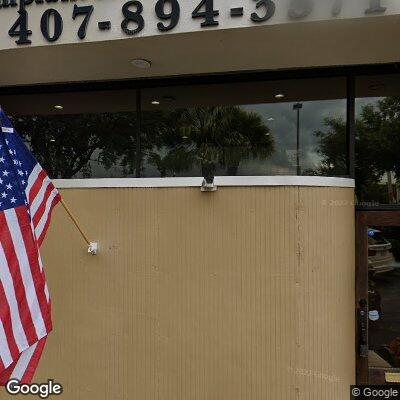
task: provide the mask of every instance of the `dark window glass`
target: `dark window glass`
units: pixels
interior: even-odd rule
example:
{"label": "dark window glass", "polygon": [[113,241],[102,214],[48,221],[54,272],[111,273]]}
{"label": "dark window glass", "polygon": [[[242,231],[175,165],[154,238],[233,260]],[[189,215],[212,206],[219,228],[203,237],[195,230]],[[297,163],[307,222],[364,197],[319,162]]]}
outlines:
{"label": "dark window glass", "polygon": [[97,178],[131,176],[136,176],[136,141],[138,125],[138,120],[136,110],[136,93],[132,91],[115,91],[111,92],[73,93],[1,97],[0,101],[6,113],[11,117],[18,132],[23,138],[41,164],[47,171],[52,178]]}
{"label": "dark window glass", "polygon": [[4,96],[0,96],[0,102],[39,161],[53,178],[153,177],[222,175],[310,175],[343,176],[347,171],[346,146],[346,82],[344,78],[331,78],[186,86],[176,86],[142,89],[140,122],[136,107],[137,93],[131,90]]}
{"label": "dark window glass", "polygon": [[384,76],[372,76],[358,77],[357,82],[356,121],[356,189],[358,202],[363,205],[376,206],[382,204],[400,204],[400,188],[399,184],[400,170],[400,75],[386,75]]}
{"label": "dark window glass", "polygon": [[347,168],[346,151],[346,120],[345,79],[316,79],[207,85],[178,87],[165,87],[142,90],[142,175],[146,177],[225,175],[315,175],[338,176],[346,175]]}
{"label": "dark window glass", "polygon": [[400,368],[400,310],[399,306],[400,298],[400,227],[371,227],[368,232],[369,238],[378,239],[368,244],[368,279],[369,330],[369,367],[389,369],[390,368]]}

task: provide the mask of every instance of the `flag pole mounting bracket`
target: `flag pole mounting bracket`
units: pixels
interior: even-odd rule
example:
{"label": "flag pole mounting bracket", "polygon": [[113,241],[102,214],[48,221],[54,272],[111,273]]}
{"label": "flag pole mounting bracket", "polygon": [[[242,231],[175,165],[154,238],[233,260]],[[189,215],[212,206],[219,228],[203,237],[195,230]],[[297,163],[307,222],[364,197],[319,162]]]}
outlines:
{"label": "flag pole mounting bracket", "polygon": [[98,243],[96,242],[90,242],[90,245],[88,247],[88,253],[92,255],[97,255],[98,251]]}
{"label": "flag pole mounting bracket", "polygon": [[69,208],[62,198],[60,201],[65,210],[80,233],[86,243],[88,247],[88,253],[92,255],[97,255],[99,250],[99,247],[97,242],[91,242],[81,227],[78,221]]}

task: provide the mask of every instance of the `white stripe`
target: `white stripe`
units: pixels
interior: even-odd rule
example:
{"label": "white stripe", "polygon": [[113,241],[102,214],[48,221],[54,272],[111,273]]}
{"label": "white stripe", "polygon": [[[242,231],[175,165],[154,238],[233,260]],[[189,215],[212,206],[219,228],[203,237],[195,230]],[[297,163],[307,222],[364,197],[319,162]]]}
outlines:
{"label": "white stripe", "polygon": [[[52,181],[57,188],[71,189],[72,188],[176,188],[201,187],[203,181],[203,177],[170,177],[168,178],[113,178],[91,179],[56,179]],[[263,186],[267,187],[273,186],[339,187],[348,188],[355,188],[355,183],[354,179],[347,178],[304,176],[236,176],[232,177],[226,176],[215,176],[215,185],[222,187],[226,186],[230,187]]]}
{"label": "white stripe", "polygon": [[38,342],[37,342],[26,350],[22,352],[20,357],[11,375],[10,379],[16,379],[21,380],[23,377],[32,358],[36,349]]}
{"label": "white stripe", "polygon": [[2,127],[2,132],[5,133],[13,133],[14,131],[14,129],[12,128],[6,127]]}
{"label": "white stripe", "polygon": [[44,290],[47,302],[48,304],[50,300],[49,290],[48,288],[47,281],[44,288]]}
{"label": "white stripe", "polygon": [[38,164],[36,164],[28,178],[28,181],[27,186],[25,192],[28,199],[29,197],[29,193],[33,186],[39,175],[42,170],[41,166]]}
{"label": "white stripe", "polygon": [[36,333],[39,338],[44,336],[47,333],[44,321],[41,312],[37,296],[31,270],[22,234],[17,216],[14,209],[4,211],[6,218],[8,227],[10,231],[13,243],[20,268],[23,282],[25,289],[26,297],[32,318],[35,327]]}
{"label": "white stripe", "polygon": [[6,335],[2,321],[0,319],[0,357],[2,362],[5,367],[6,368],[12,364],[13,360],[9,349]]}
{"label": "white stripe", "polygon": [[46,223],[48,219],[51,206],[53,199],[57,196],[58,192],[57,189],[54,188],[50,194],[50,195],[47,200],[45,210],[40,220],[35,229],[36,237],[39,239],[45,227]]}
{"label": "white stripe", "polygon": [[7,301],[10,309],[10,315],[12,327],[13,334],[19,351],[21,351],[29,346],[22,324],[19,312],[18,304],[15,291],[14,285],[11,274],[9,269],[7,260],[2,246],[0,243],[0,280],[2,283]]}
{"label": "white stripe", "polygon": [[42,203],[42,202],[46,200],[45,197],[45,193],[47,188],[51,183],[50,179],[47,176],[43,181],[42,185],[40,189],[35,197],[32,202],[30,202],[29,206],[32,218],[34,218],[35,215]]}

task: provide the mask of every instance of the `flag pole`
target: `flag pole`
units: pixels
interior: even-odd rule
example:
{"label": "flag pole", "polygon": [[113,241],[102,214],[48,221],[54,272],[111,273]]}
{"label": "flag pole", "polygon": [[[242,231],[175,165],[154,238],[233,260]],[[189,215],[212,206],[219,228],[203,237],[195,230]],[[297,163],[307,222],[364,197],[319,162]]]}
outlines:
{"label": "flag pole", "polygon": [[98,250],[98,244],[94,242],[91,242],[81,227],[78,221],[62,198],[61,198],[60,202],[76,227],[82,236],[84,240],[88,246],[88,252],[92,254],[92,255],[96,255]]}

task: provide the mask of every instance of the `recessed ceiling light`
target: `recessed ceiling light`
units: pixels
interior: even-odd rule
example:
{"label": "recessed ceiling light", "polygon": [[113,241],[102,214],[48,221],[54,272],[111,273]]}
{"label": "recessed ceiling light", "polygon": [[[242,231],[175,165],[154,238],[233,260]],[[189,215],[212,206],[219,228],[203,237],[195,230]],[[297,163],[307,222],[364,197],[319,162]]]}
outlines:
{"label": "recessed ceiling light", "polygon": [[55,105],[54,108],[58,110],[63,110],[64,107],[61,105]]}
{"label": "recessed ceiling light", "polygon": [[148,69],[151,68],[152,64],[149,60],[143,59],[135,59],[130,63],[134,66],[138,68],[144,69]]}
{"label": "recessed ceiling light", "polygon": [[153,105],[160,105],[160,101],[154,100],[150,103]]}
{"label": "recessed ceiling light", "polygon": [[269,121],[273,121],[276,120],[272,117],[270,117],[266,120]]}
{"label": "recessed ceiling light", "polygon": [[56,141],[53,137],[51,140],[50,138],[50,142],[55,142]]}
{"label": "recessed ceiling light", "polygon": [[275,97],[277,99],[282,99],[286,96],[283,94],[276,94]]}

